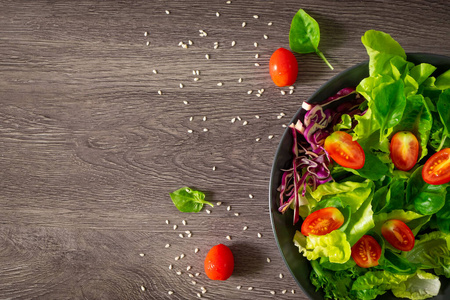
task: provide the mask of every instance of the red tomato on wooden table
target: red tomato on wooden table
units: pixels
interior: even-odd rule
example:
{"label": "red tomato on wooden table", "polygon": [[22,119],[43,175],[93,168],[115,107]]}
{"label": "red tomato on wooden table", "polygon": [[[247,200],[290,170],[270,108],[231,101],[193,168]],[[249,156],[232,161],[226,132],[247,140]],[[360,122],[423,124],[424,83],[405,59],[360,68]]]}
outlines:
{"label": "red tomato on wooden table", "polygon": [[414,167],[417,162],[419,154],[419,143],[416,137],[413,133],[406,131],[397,132],[392,138],[390,145],[390,154],[392,161],[397,169],[404,171],[408,171]]}
{"label": "red tomato on wooden table", "polygon": [[394,247],[399,250],[404,251],[409,251],[413,249],[415,243],[415,239],[414,235],[411,230],[402,220],[392,219],[387,221],[382,225],[381,232],[384,238]]}
{"label": "red tomato on wooden table", "polygon": [[379,265],[378,261],[381,256],[381,247],[374,237],[369,235],[365,235],[359,240],[358,240],[351,249],[351,255],[357,265],[363,268],[367,268]]}
{"label": "red tomato on wooden table", "polygon": [[276,85],[280,87],[287,86],[294,84],[297,78],[298,70],[298,64],[296,59],[293,53],[289,50],[282,48],[278,48],[272,55],[269,62],[270,74],[272,79]]}
{"label": "red tomato on wooden table", "polygon": [[362,148],[357,141],[353,141],[352,135],[342,131],[335,131],[329,136],[325,139],[325,143],[324,145],[325,149],[334,161],[340,165],[344,167],[355,169],[361,169],[364,165],[365,160],[365,156],[364,152]]}
{"label": "red tomato on wooden table", "polygon": [[422,176],[425,182],[434,185],[444,184],[450,182],[450,148],[445,148],[436,153],[429,158],[426,162],[423,168],[422,172]]}
{"label": "red tomato on wooden table", "polygon": [[205,272],[208,277],[213,280],[225,280],[229,278],[232,274],[234,269],[234,257],[230,249],[226,246],[222,244],[218,244],[210,249],[206,257],[204,262],[204,266]]}

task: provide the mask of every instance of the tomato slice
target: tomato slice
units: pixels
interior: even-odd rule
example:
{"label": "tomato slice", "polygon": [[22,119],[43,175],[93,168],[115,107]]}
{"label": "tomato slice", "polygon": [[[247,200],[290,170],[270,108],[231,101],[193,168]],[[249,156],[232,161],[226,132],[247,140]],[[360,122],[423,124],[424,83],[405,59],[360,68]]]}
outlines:
{"label": "tomato slice", "polygon": [[429,158],[426,162],[423,168],[422,172],[422,176],[425,182],[434,185],[444,184],[450,182],[450,148],[445,148],[436,153]]}
{"label": "tomato slice", "polygon": [[417,161],[419,154],[419,143],[415,135],[408,131],[399,131],[392,137],[390,145],[390,154],[392,161],[397,169],[404,171],[408,171],[413,168]]}
{"label": "tomato slice", "polygon": [[272,55],[269,62],[269,66],[270,74],[272,79],[276,85],[281,87],[290,85],[294,84],[297,78],[298,72],[298,63],[293,53],[289,50],[282,48],[278,48]]}
{"label": "tomato slice", "polygon": [[402,220],[392,219],[387,221],[383,224],[381,228],[381,232],[384,238],[394,247],[399,250],[404,251],[409,251],[413,249],[415,243],[415,239],[414,235],[411,230]]}
{"label": "tomato slice", "polygon": [[302,225],[301,229],[301,233],[306,236],[311,235],[324,235],[329,233],[339,228],[343,225],[344,221],[344,217],[342,213],[337,208],[333,207],[328,207],[316,211],[307,216]]}
{"label": "tomato slice", "polygon": [[352,136],[346,132],[340,131],[336,131],[326,138],[324,146],[326,150],[334,161],[340,165],[344,167],[355,169],[361,169],[364,165],[365,160],[365,156],[364,152],[362,148],[357,141],[353,141]]}
{"label": "tomato slice", "polygon": [[379,265],[378,261],[381,256],[381,247],[377,241],[372,236],[368,235],[364,235],[361,239],[358,240],[351,249],[351,255],[357,265],[363,268],[367,268]]}

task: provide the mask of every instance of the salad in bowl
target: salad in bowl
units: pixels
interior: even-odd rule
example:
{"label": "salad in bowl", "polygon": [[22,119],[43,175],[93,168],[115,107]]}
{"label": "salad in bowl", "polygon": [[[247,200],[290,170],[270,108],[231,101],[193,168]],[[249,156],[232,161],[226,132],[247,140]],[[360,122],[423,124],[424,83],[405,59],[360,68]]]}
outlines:
{"label": "salad in bowl", "polygon": [[[320,291],[321,299],[373,299],[388,292],[395,297],[415,299],[426,299],[440,294],[442,282],[448,282],[450,273],[450,69],[438,70],[432,63],[412,63],[402,48],[389,34],[369,29],[361,39],[369,54],[368,74],[359,84],[341,89],[320,103],[303,103],[301,111],[289,127],[291,138],[289,163],[278,172],[277,206],[278,214],[291,215],[291,241],[310,265],[307,276],[311,286]],[[280,247],[287,262],[295,256],[283,251]]]}

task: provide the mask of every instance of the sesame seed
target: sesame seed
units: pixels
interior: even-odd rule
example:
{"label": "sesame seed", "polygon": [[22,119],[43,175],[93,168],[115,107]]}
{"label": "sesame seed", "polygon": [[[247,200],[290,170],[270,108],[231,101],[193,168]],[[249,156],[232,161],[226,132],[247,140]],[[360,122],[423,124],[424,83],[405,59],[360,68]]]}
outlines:
{"label": "sesame seed", "polygon": [[175,292],[172,291],[168,291],[168,294],[171,295]]}
{"label": "sesame seed", "polygon": [[239,216],[241,214],[237,213],[234,213],[235,216]]}
{"label": "sesame seed", "polygon": [[150,41],[147,41],[146,44],[148,47],[150,45]]}
{"label": "sesame seed", "polygon": [[146,32],[148,31],[144,32],[144,36],[148,36],[148,32]]}
{"label": "sesame seed", "polygon": [[185,256],[186,255],[182,254],[180,255],[180,259],[184,258]]}
{"label": "sesame seed", "polygon": [[242,120],[240,116],[237,116],[236,119],[240,121]]}
{"label": "sesame seed", "polygon": [[174,225],[173,228],[173,230],[176,230],[178,226],[176,225]]}
{"label": "sesame seed", "polygon": [[293,94],[294,92],[294,90],[290,90],[289,93],[289,94]]}
{"label": "sesame seed", "polygon": [[192,80],[196,81],[199,81],[199,78],[197,77]]}
{"label": "sesame seed", "polygon": [[193,121],[194,117],[192,115],[189,119],[189,121]]}
{"label": "sesame seed", "polygon": [[259,93],[263,93],[265,90],[266,89],[262,89],[258,90]]}
{"label": "sesame seed", "polygon": [[194,285],[196,285],[197,282],[193,280],[190,282]]}
{"label": "sesame seed", "polygon": [[227,241],[228,240],[231,240],[231,236],[226,236]]}
{"label": "sesame seed", "polygon": [[261,97],[261,94],[256,94],[257,97]]}
{"label": "sesame seed", "polygon": [[203,296],[199,293],[196,294],[198,298],[201,298]]}
{"label": "sesame seed", "polygon": [[241,286],[240,286],[235,287],[239,290],[243,287]]}
{"label": "sesame seed", "polygon": [[188,45],[183,43],[181,46],[183,49],[187,49],[188,47]]}
{"label": "sesame seed", "polygon": [[286,294],[287,290],[282,290],[281,294],[282,292],[282,294]]}
{"label": "sesame seed", "polygon": [[194,70],[192,70],[193,75],[196,75],[196,71]]}
{"label": "sesame seed", "polygon": [[207,214],[211,214],[211,211],[207,209],[205,210]]}
{"label": "sesame seed", "polygon": [[256,42],[254,42],[254,47],[258,47],[258,43]]}
{"label": "sesame seed", "polygon": [[243,79],[241,78],[239,78],[238,81],[238,83],[242,83]]}
{"label": "sesame seed", "polygon": [[189,129],[186,131],[189,133],[193,133],[193,130]]}
{"label": "sesame seed", "polygon": [[267,263],[270,263],[271,261],[271,259],[269,258],[267,258]]}
{"label": "sesame seed", "polygon": [[259,115],[255,115],[256,120],[257,119],[260,119],[260,116]]}
{"label": "sesame seed", "polygon": [[216,49],[218,49],[219,45],[217,44],[215,44],[213,48]]}
{"label": "sesame seed", "polygon": [[293,86],[289,86],[289,89],[292,90],[296,87]]}
{"label": "sesame seed", "polygon": [[260,64],[258,63],[253,64],[256,66],[260,66]]}
{"label": "sesame seed", "polygon": [[193,45],[193,42],[190,40],[188,40],[188,44],[191,45]]}
{"label": "sesame seed", "polygon": [[217,83],[217,86],[223,86],[223,84],[224,83],[221,82]]}
{"label": "sesame seed", "polygon": [[243,229],[244,231],[248,229],[248,226],[244,226]]}
{"label": "sesame seed", "polygon": [[174,258],[176,259],[175,260],[177,261],[181,258],[178,256]]}
{"label": "sesame seed", "polygon": [[259,59],[259,54],[258,53],[256,54],[255,55],[256,60],[258,57]]}
{"label": "sesame seed", "polygon": [[146,255],[143,253],[138,254],[142,257],[144,257]]}
{"label": "sesame seed", "polygon": [[231,211],[231,206],[228,206],[227,209],[227,211]]}
{"label": "sesame seed", "polygon": [[196,75],[200,76],[198,75],[200,75],[200,71],[198,70],[196,70]]}
{"label": "sesame seed", "polygon": [[275,295],[275,291],[270,291],[270,294]]}
{"label": "sesame seed", "polygon": [[161,95],[162,95],[162,91],[160,90],[158,90],[158,94]]}
{"label": "sesame seed", "polygon": [[200,274],[201,273],[195,273],[195,275],[197,278]]}
{"label": "sesame seed", "polygon": [[194,253],[198,253],[199,252],[199,248],[195,248]]}
{"label": "sesame seed", "polygon": [[256,138],[255,141],[258,142],[262,139],[260,138]]}
{"label": "sesame seed", "polygon": [[178,275],[181,275],[183,273],[180,271],[176,271],[177,276]]}
{"label": "sesame seed", "polygon": [[207,120],[207,117],[205,116],[204,115],[202,120],[205,121]]}
{"label": "sesame seed", "polygon": [[248,195],[250,199],[253,199],[255,197],[251,194]]}
{"label": "sesame seed", "polygon": [[244,121],[242,125],[244,125],[244,126],[248,124],[248,121]]}
{"label": "sesame seed", "polygon": [[187,275],[191,278],[194,278],[194,275],[190,273]]}
{"label": "sesame seed", "polygon": [[223,203],[221,202],[218,202],[216,203],[218,207],[219,206]]}
{"label": "sesame seed", "polygon": [[188,272],[192,267],[191,266],[187,266],[186,269]]}
{"label": "sesame seed", "polygon": [[190,234],[192,232],[188,230],[184,232],[187,234]]}
{"label": "sesame seed", "polygon": [[170,11],[169,10],[165,10],[166,15],[167,14],[170,14]]}
{"label": "sesame seed", "polygon": [[168,224],[170,223],[169,220],[165,220],[165,223]]}
{"label": "sesame seed", "polygon": [[266,41],[269,37],[268,36],[264,34],[263,36],[265,40],[266,38]]}
{"label": "sesame seed", "polygon": [[280,273],[279,276],[280,280],[281,279],[284,277],[282,273]]}
{"label": "sesame seed", "polygon": [[165,247],[165,248],[169,248],[170,246],[170,244],[166,244]]}
{"label": "sesame seed", "polygon": [[216,170],[216,166],[213,166],[212,169],[214,172]]}
{"label": "sesame seed", "polygon": [[282,127],[285,128],[288,126],[286,124],[282,124]]}
{"label": "sesame seed", "polygon": [[147,289],[143,286],[142,286],[139,288],[143,291],[145,291]]}
{"label": "sesame seed", "polygon": [[182,220],[182,224],[184,225],[188,225],[187,224],[186,220]]}
{"label": "sesame seed", "polygon": [[219,17],[220,15],[220,13],[218,12],[216,12],[216,16]]}
{"label": "sesame seed", "polygon": [[210,58],[209,54],[206,54],[205,57],[208,61]]}
{"label": "sesame seed", "polygon": [[249,292],[250,291],[253,290],[253,287],[248,287]]}
{"label": "sesame seed", "polygon": [[206,288],[202,286],[199,288],[203,291],[206,291]]}
{"label": "sesame seed", "polygon": [[243,22],[242,25],[242,27],[245,27],[246,26],[246,22]]}
{"label": "sesame seed", "polygon": [[158,74],[157,70],[154,69],[154,70],[151,71],[155,74]]}
{"label": "sesame seed", "polygon": [[295,294],[295,290],[293,288],[291,291],[292,294]]}
{"label": "sesame seed", "polygon": [[188,238],[192,237],[192,234],[190,232],[187,236]]}
{"label": "sesame seed", "polygon": [[231,123],[235,123],[236,119],[237,118],[232,118],[231,121]]}
{"label": "sesame seed", "polygon": [[253,15],[253,18],[258,19],[260,17],[257,15]]}
{"label": "sesame seed", "polygon": [[232,40],[231,45],[233,48],[236,44],[236,42],[234,41],[233,42]]}
{"label": "sesame seed", "polygon": [[173,267],[171,263],[169,266],[170,271],[171,270],[172,270]]}
{"label": "sesame seed", "polygon": [[283,90],[280,91],[281,95],[285,95],[287,93]]}
{"label": "sesame seed", "polygon": [[184,236],[181,232],[179,235],[180,238],[184,238]]}
{"label": "sesame seed", "polygon": [[272,139],[274,136],[273,135],[269,135],[268,138],[268,139]]}
{"label": "sesame seed", "polygon": [[179,85],[180,88],[183,88],[184,86],[181,82]]}
{"label": "sesame seed", "polygon": [[268,25],[268,26],[272,26],[273,24],[273,22],[269,22]]}
{"label": "sesame seed", "polygon": [[277,119],[280,119],[284,116],[279,115],[278,114]]}
{"label": "sesame seed", "polygon": [[257,233],[258,238],[261,238],[262,237],[261,233]]}
{"label": "sesame seed", "polygon": [[183,42],[181,40],[178,44],[178,46],[182,46],[183,44]]}
{"label": "sesame seed", "polygon": [[231,1],[226,1],[226,4],[231,4],[233,2]]}
{"label": "sesame seed", "polygon": [[183,102],[186,106],[187,104],[188,106],[189,102],[185,100]]}
{"label": "sesame seed", "polygon": [[209,130],[207,128],[203,128],[203,132],[207,132]]}

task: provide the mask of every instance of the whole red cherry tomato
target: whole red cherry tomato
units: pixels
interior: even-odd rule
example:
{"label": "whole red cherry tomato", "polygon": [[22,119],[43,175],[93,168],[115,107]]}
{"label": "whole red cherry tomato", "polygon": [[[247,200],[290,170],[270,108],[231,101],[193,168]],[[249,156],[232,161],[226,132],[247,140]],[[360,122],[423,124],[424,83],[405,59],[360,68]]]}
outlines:
{"label": "whole red cherry tomato", "polygon": [[414,167],[417,162],[419,154],[419,142],[414,134],[408,131],[400,131],[395,134],[392,138],[390,144],[390,154],[392,161],[397,169],[404,171],[408,171]]}
{"label": "whole red cherry tomato", "polygon": [[213,280],[226,280],[232,275],[234,267],[234,258],[232,253],[230,249],[226,246],[222,244],[218,244],[210,249],[206,257],[204,262],[204,266],[205,272],[208,277]]}
{"label": "whole red cherry tomato", "polygon": [[272,55],[270,59],[269,65],[270,69],[270,74],[273,81],[276,85],[281,87],[290,85],[294,84],[297,78],[298,70],[298,64],[296,59],[292,52],[288,50],[283,48],[278,48]]}

